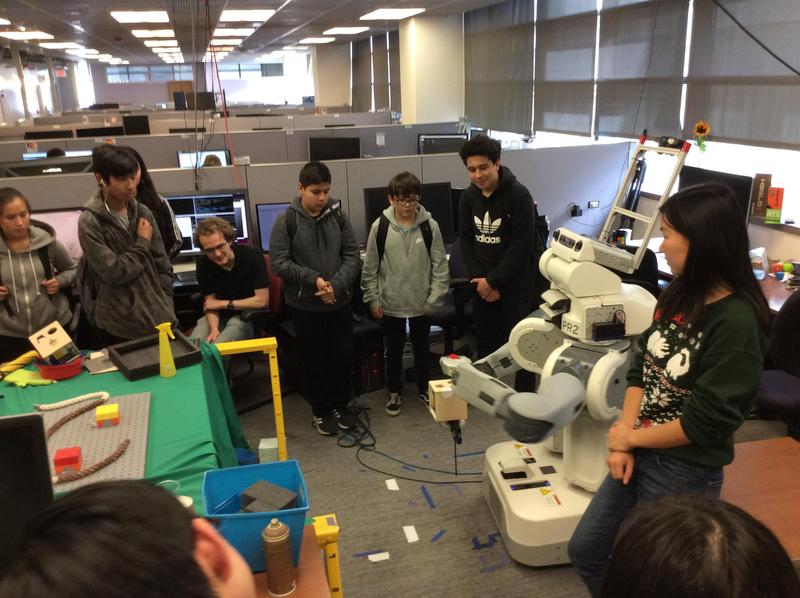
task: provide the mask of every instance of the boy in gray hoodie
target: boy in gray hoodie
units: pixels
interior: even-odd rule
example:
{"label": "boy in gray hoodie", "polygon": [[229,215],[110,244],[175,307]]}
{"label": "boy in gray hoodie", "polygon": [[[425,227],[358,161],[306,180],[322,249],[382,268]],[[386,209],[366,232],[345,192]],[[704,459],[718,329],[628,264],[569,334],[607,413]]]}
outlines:
{"label": "boy in gray hoodie", "polygon": [[390,205],[372,225],[369,233],[361,280],[364,301],[370,308],[373,317],[381,322],[386,335],[387,349],[387,387],[390,395],[384,411],[392,417],[400,414],[402,403],[402,355],[406,337],[406,321],[410,330],[419,399],[427,403],[427,388],[429,376],[429,338],[431,313],[442,304],[449,285],[449,270],[442,237],[438,224],[420,203],[421,182],[411,172],[402,172],[391,179],[388,186],[388,200]]}

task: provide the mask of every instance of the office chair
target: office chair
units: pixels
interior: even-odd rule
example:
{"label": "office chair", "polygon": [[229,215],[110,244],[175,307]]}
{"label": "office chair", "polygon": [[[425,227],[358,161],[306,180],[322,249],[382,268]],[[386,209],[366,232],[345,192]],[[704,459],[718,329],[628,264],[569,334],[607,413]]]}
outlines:
{"label": "office chair", "polygon": [[756,393],[755,404],[756,416],[776,417],[787,423],[787,434],[800,441],[800,344],[797,339],[800,334],[800,292],[795,291],[785,302],[771,324],[768,354],[774,368],[763,370]]}

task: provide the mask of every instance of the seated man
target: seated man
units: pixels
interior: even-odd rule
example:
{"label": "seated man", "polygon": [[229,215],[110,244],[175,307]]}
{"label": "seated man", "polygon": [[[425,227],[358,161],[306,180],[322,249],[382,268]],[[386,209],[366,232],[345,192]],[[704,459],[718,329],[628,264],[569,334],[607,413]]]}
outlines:
{"label": "seated man", "polygon": [[235,229],[225,220],[217,217],[201,220],[195,232],[195,240],[205,255],[197,260],[197,280],[204,302],[203,306],[205,315],[198,322],[190,338],[212,342],[226,342],[253,338],[252,323],[241,318],[239,314],[245,310],[261,309],[267,307],[269,281],[264,258],[258,249],[249,245],[234,245]]}
{"label": "seated man", "polygon": [[89,596],[166,598],[179,596],[183,598],[254,598],[255,594],[253,577],[245,561],[205,519],[197,518],[167,491],[144,481],[115,481],[91,484],[71,492],[48,507],[29,525],[20,542],[15,559],[0,579],[0,598],[24,596],[28,598],[81,598]]}

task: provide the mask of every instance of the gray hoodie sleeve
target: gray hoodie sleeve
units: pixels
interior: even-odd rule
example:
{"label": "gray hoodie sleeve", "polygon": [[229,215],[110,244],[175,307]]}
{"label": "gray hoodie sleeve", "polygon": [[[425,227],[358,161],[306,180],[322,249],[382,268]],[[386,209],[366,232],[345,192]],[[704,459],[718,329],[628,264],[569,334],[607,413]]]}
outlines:
{"label": "gray hoodie sleeve", "polygon": [[316,288],[316,280],[319,275],[317,271],[302,265],[292,259],[291,244],[286,223],[286,213],[293,208],[289,207],[287,211],[280,215],[273,226],[270,238],[270,264],[274,272],[283,280],[292,283],[305,285]]}
{"label": "gray hoodie sleeve", "polygon": [[54,264],[56,273],[55,277],[58,281],[62,289],[70,286],[74,281],[76,274],[77,264],[69,254],[64,246],[59,241],[54,241],[50,246],[52,259]]}
{"label": "gray hoodie sleeve", "polygon": [[431,284],[426,308],[429,313],[443,304],[445,296],[449,288],[449,271],[448,262],[440,229],[435,221],[431,221],[432,226],[433,240],[430,253],[431,269]]}
{"label": "gray hoodie sleeve", "polygon": [[345,297],[350,295],[361,267],[361,262],[357,244],[349,218],[344,217],[344,227],[341,231],[341,245],[340,249],[341,261],[341,265],[335,274],[331,277],[330,282],[334,290],[335,298]]}
{"label": "gray hoodie sleeve", "polygon": [[152,226],[152,237],[150,241],[150,253],[153,257],[156,269],[162,289],[169,295],[173,295],[174,289],[174,278],[171,264],[164,245],[158,225],[151,211],[142,215],[149,221]]}
{"label": "gray hoodie sleeve", "polygon": [[377,227],[376,220],[371,227],[369,232],[361,275],[361,287],[363,294],[363,302],[372,308],[380,306],[378,286],[378,277],[379,265],[377,246]]}
{"label": "gray hoodie sleeve", "polygon": [[143,273],[150,249],[150,241],[140,237],[123,253],[117,254],[109,248],[104,239],[101,230],[102,223],[97,222],[96,216],[85,210],[79,220],[78,232],[80,244],[88,263],[95,274],[105,283],[112,286],[124,286],[136,280]]}

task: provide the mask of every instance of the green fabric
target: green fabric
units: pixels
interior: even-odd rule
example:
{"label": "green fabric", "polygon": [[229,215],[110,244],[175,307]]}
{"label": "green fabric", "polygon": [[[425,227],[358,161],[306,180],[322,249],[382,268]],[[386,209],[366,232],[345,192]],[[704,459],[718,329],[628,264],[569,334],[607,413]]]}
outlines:
{"label": "green fabric", "polygon": [[203,473],[208,470],[237,465],[234,446],[240,446],[244,440],[217,352],[205,350],[202,363],[177,369],[176,377],[166,378],[155,376],[129,382],[119,371],[93,376],[84,371],[79,376],[47,386],[33,386],[21,388],[6,384],[0,385],[0,393],[6,396],[0,400],[0,415],[11,415],[32,412],[34,404],[56,402],[91,392],[106,390],[112,397],[142,392],[150,392],[150,422],[145,470],[145,478],[152,481],[175,480],[180,483],[179,494],[191,496],[198,512],[203,512],[202,491]]}

